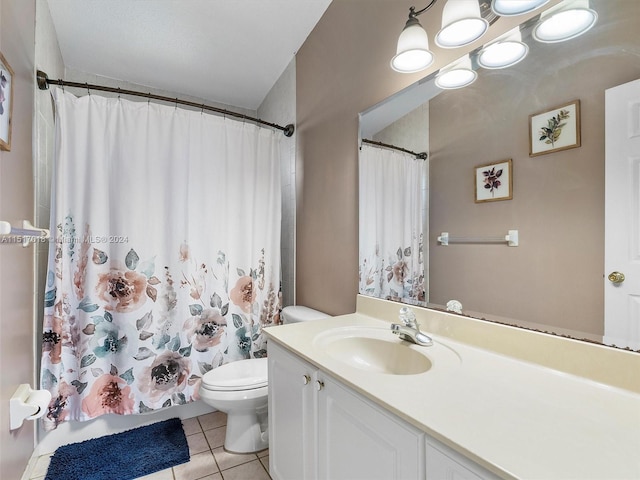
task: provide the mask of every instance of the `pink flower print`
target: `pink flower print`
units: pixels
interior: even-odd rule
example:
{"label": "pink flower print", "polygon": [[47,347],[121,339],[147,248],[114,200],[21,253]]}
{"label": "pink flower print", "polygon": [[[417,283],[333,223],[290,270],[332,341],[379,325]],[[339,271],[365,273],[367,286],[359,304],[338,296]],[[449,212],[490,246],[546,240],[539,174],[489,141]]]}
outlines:
{"label": "pink flower print", "polygon": [[96,379],[92,386],[89,395],[82,400],[82,409],[89,417],[93,418],[104,414],[111,413],[123,415],[133,413],[134,400],[131,394],[131,389],[124,379],[110,374],[105,374]]}
{"label": "pink flower print", "polygon": [[255,300],[256,296],[253,280],[250,276],[241,276],[238,280],[235,286],[230,293],[230,298],[233,303],[241,308],[246,313],[250,313],[251,309],[251,306]]}
{"label": "pink flower print", "polygon": [[143,306],[147,298],[147,277],[134,271],[128,271],[124,272],[118,269],[112,269],[108,274],[99,274],[99,281],[96,290],[100,298],[107,304],[104,308],[107,310],[114,310],[121,313],[134,311]]}
{"label": "pink flower print", "polygon": [[188,319],[185,323],[185,328],[187,332],[187,337],[192,344],[196,351],[203,352],[219,344],[225,331],[227,324],[226,320],[217,309],[204,309],[201,313]]}
{"label": "pink flower print", "polygon": [[181,392],[186,387],[190,372],[190,360],[181,356],[176,352],[167,351],[157,357],[149,367],[145,368],[143,374],[138,377],[138,387],[143,394],[147,395],[150,400],[155,403],[160,401],[163,397],[172,395]]}

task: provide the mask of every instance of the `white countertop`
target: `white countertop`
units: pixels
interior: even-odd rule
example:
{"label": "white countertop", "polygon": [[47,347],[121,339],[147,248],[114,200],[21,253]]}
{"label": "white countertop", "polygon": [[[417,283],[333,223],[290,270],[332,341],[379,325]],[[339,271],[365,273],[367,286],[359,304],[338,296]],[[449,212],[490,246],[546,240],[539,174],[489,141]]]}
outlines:
{"label": "white countertop", "polygon": [[[419,349],[432,359],[433,365],[429,371],[415,375],[392,375],[368,372],[352,367],[329,356],[314,341],[317,335],[331,328],[355,325],[387,328],[390,323],[362,314],[356,313],[323,320],[266,328],[269,337],[385,408],[488,469],[504,478],[550,479],[640,479],[640,395],[486,350],[433,334],[436,348],[412,345],[407,348]],[[438,350],[444,347],[451,347],[459,360],[438,361]]]}

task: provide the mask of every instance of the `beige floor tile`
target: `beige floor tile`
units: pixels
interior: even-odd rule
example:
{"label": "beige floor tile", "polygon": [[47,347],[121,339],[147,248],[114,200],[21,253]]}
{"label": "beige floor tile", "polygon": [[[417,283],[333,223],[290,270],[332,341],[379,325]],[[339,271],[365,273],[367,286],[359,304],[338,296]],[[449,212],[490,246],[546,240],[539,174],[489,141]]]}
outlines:
{"label": "beige floor tile", "polygon": [[191,456],[191,460],[187,463],[173,467],[173,471],[175,480],[196,480],[219,472],[219,471],[214,458],[211,452],[204,452]]}
{"label": "beige floor tile", "polygon": [[259,460],[255,460],[223,471],[222,473],[224,480],[270,480],[270,477]]}
{"label": "beige floor tile", "polygon": [[222,426],[224,427],[220,427],[205,431],[204,434],[208,442],[211,449],[214,449],[223,446],[226,434],[226,426]]}
{"label": "beige floor tile", "polygon": [[198,419],[202,427],[203,431],[223,426],[227,425],[226,424],[227,415],[223,412],[216,411],[218,412],[214,412],[199,416]]}
{"label": "beige floor tile", "polygon": [[53,454],[41,455],[36,461],[35,465],[31,474],[31,478],[36,478],[41,477],[46,475],[50,460]]}
{"label": "beige floor tile", "polygon": [[139,477],[135,480],[174,480],[173,472],[171,468],[169,468],[141,477]]}
{"label": "beige floor tile", "polygon": [[201,480],[223,480],[223,478],[221,474],[219,473],[215,473],[217,474],[209,475],[207,476],[202,478]]}
{"label": "beige floor tile", "polygon": [[227,452],[221,447],[213,450],[214,457],[221,471],[231,468],[238,465],[252,461],[257,459],[256,454],[236,454]]}
{"label": "beige floor tile", "polygon": [[268,456],[260,457],[259,459],[267,472],[269,471],[269,456],[267,455]]}
{"label": "beige floor tile", "polygon": [[200,432],[186,437],[189,448],[190,455],[194,455],[200,453],[209,451],[210,449],[209,445],[205,437],[204,433]]}
{"label": "beige floor tile", "polygon": [[256,453],[259,458],[270,455],[269,454],[269,450],[267,447],[267,449],[260,451]]}
{"label": "beige floor tile", "polygon": [[202,432],[202,429],[199,422],[197,417],[191,417],[193,418],[184,419],[182,420],[183,428],[186,436],[187,436]]}

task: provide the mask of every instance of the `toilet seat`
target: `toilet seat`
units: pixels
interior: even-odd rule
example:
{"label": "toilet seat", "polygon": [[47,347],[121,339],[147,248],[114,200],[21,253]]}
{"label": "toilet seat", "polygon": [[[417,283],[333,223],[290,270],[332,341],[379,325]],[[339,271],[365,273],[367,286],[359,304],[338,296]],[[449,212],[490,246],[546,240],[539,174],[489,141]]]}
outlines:
{"label": "toilet seat", "polygon": [[206,373],[202,378],[201,387],[207,390],[214,391],[241,391],[259,389],[268,385],[268,369],[267,358],[257,358],[255,359],[246,359],[222,365]]}

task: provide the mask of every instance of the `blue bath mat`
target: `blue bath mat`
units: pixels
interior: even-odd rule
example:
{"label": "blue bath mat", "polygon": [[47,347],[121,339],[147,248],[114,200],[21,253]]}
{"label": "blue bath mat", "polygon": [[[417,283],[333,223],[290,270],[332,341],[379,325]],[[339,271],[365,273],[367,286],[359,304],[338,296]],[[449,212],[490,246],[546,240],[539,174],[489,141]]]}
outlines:
{"label": "blue bath mat", "polygon": [[45,480],[130,480],[187,462],[190,458],[186,439],[180,419],[175,418],[119,433],[59,447],[52,456]]}

